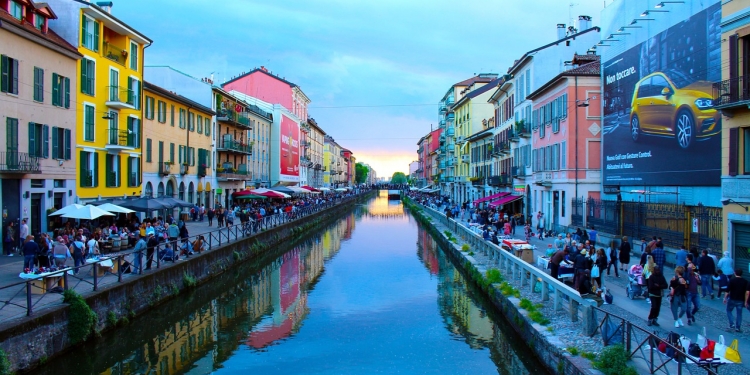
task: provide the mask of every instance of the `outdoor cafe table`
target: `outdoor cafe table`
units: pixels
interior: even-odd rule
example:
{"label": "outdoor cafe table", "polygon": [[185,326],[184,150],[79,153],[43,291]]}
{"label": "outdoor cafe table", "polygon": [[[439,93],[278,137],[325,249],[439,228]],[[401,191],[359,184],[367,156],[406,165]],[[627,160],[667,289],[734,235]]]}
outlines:
{"label": "outdoor cafe table", "polygon": [[[106,257],[102,257],[98,258],[92,258],[86,259],[86,263],[89,264],[99,262],[97,276],[104,276],[105,273],[108,272],[116,273],[118,269],[117,263],[113,262],[112,258]],[[93,267],[91,272],[93,277]]]}
{"label": "outdoor cafe table", "polygon": [[[38,274],[30,273],[20,273],[19,277],[25,280],[31,280],[30,282],[32,286],[31,291],[32,294],[43,294],[57,286],[64,287],[64,283],[63,274],[58,271],[54,272],[50,272]],[[67,270],[68,274],[72,274],[72,270]]]}

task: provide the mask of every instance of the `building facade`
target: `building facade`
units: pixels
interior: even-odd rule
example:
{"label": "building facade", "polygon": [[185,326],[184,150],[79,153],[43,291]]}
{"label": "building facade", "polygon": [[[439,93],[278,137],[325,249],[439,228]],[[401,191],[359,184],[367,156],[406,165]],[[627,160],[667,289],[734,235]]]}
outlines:
{"label": "building facade", "polygon": [[27,220],[31,233],[47,232],[48,228],[47,213],[54,208],[61,208],[75,201],[76,193],[76,170],[77,156],[73,149],[77,133],[76,124],[76,98],[75,89],[79,76],[75,70],[82,56],[76,48],[56,33],[50,26],[57,15],[49,5],[20,0],[0,2],[0,48],[2,75],[0,110],[6,130],[0,134],[0,142],[6,145],[0,154],[0,199],[4,227],[11,221]]}
{"label": "building facade", "polygon": [[305,151],[305,155],[309,162],[307,163],[312,163],[312,168],[308,170],[308,184],[314,187],[323,187],[323,171],[324,161],[323,156],[324,138],[326,134],[313,118],[308,118],[307,123],[308,128],[307,143]]}
{"label": "building facade", "polygon": [[247,104],[219,87],[213,87],[215,101],[216,115],[216,140],[215,149],[216,153],[215,162],[217,183],[218,187],[215,192],[215,204],[227,207],[231,205],[232,193],[244,190],[247,181],[253,181],[254,176],[249,167],[248,162],[253,154],[254,148],[254,143],[250,138],[250,132],[252,125],[250,118],[246,111]]}
{"label": "building facade", "polygon": [[58,8],[58,18],[50,21],[50,25],[69,43],[75,47],[83,57],[77,67],[78,85],[70,89],[76,93],[77,131],[75,141],[78,164],[77,183],[77,196],[83,201],[141,195],[142,155],[142,86],[144,49],[151,44],[150,38],[111,15],[111,6],[101,7],[86,1],[49,0],[48,4]]}

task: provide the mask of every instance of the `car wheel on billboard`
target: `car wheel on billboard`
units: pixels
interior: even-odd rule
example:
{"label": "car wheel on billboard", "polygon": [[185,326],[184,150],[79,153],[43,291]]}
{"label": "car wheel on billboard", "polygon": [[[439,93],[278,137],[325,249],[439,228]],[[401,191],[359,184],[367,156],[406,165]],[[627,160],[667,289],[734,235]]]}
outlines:
{"label": "car wheel on billboard", "polygon": [[683,109],[679,111],[675,120],[675,136],[677,141],[679,145],[682,149],[688,149],[692,144],[694,140],[694,122],[691,113],[687,110]]}
{"label": "car wheel on billboard", "polygon": [[637,115],[633,115],[632,119],[631,120],[631,135],[634,142],[636,142],[639,140],[640,130],[640,124],[639,119]]}

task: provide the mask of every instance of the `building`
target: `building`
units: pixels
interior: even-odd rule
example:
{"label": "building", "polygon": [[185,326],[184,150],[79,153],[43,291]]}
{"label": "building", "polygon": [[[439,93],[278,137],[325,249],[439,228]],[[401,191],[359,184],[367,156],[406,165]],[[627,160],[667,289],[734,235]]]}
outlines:
{"label": "building", "polygon": [[217,114],[210,108],[195,102],[183,96],[145,81],[144,86],[144,116],[143,139],[144,148],[143,161],[143,197],[173,197],[199,205],[205,204],[209,207],[213,206],[213,192],[212,177],[215,173],[212,152],[212,117]]}
{"label": "building", "polygon": [[26,219],[32,233],[46,232],[48,228],[47,215],[49,210],[73,203],[77,190],[75,181],[77,156],[72,147],[77,135],[75,90],[79,76],[76,71],[81,55],[76,48],[65,40],[53,30],[50,22],[58,17],[48,4],[29,1],[0,1],[0,48],[2,75],[0,91],[6,94],[0,102],[0,114],[6,127],[1,136],[6,147],[0,154],[0,201],[3,211],[3,224],[21,219]]}
{"label": "building", "polygon": [[330,188],[339,188],[342,180],[341,174],[343,173],[341,165],[342,161],[341,147],[336,142],[330,135],[326,135],[324,139],[324,153],[323,176],[323,186]]}
{"label": "building", "polygon": [[[525,185],[514,186],[512,177],[514,173],[513,168],[515,160],[519,158],[519,147],[512,147],[520,141],[521,128],[517,130],[514,118],[514,108],[515,102],[512,76],[506,74],[495,88],[488,101],[494,107],[494,122],[493,137],[494,137],[492,174],[489,179],[488,184],[496,189],[496,193],[509,193],[514,197],[512,201],[504,195],[503,211],[514,213],[523,212],[523,203],[521,199],[515,199],[515,197],[523,197],[525,192]],[[499,205],[499,202],[492,200],[487,203],[493,205]]]}
{"label": "building", "polygon": [[307,135],[307,142],[305,150],[305,157],[312,165],[311,169],[308,168],[308,185],[315,187],[323,187],[323,168],[324,164],[323,153],[325,132],[311,116],[307,121],[308,134]]}
{"label": "building", "polygon": [[420,165],[417,171],[418,177],[418,187],[425,187],[439,184],[433,181],[440,178],[438,174],[437,169],[433,169],[433,157],[430,155],[435,155],[440,145],[439,140],[444,131],[440,128],[432,130],[418,141],[417,146],[418,144],[418,161]]}
{"label": "building", "polygon": [[545,213],[549,224],[556,231],[572,225],[572,197],[583,197],[587,199],[600,199],[601,169],[601,98],[600,57],[594,54],[573,55],[571,62],[571,69],[562,72],[527,95],[527,99],[533,102],[532,109],[533,142],[532,147],[532,175],[527,178],[531,188],[531,201],[533,206]]}
{"label": "building", "polygon": [[57,19],[50,20],[50,25],[83,55],[77,68],[78,86],[70,88],[76,92],[77,131],[75,140],[78,163],[77,184],[77,196],[83,201],[141,195],[142,155],[142,86],[144,49],[153,42],[143,34],[111,15],[112,3],[104,3],[102,7],[83,0],[47,0],[48,4],[57,9]]}
{"label": "building", "polygon": [[342,186],[349,186],[353,185],[354,167],[354,161],[355,159],[352,152],[348,149],[342,148],[341,152],[342,160],[342,167],[341,182]]}
{"label": "building", "polygon": [[750,173],[750,110],[747,105],[750,101],[750,94],[744,90],[750,71],[742,61],[747,61],[750,51],[746,48],[750,35],[746,26],[750,19],[750,1],[724,2],[721,7],[721,20],[731,20],[721,24],[721,37],[723,41],[721,47],[721,81],[714,84],[715,108],[720,110],[722,123],[721,202],[723,206],[723,227],[722,234],[723,250],[731,252],[735,267],[749,272],[750,256],[747,250],[750,246],[750,216],[747,209],[750,204],[750,182],[747,178]]}

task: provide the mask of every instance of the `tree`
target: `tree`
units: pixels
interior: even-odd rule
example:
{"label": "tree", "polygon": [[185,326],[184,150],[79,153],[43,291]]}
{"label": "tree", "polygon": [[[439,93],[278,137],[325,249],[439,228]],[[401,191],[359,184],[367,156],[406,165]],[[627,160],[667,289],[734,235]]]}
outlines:
{"label": "tree", "polygon": [[390,183],[393,184],[403,184],[407,182],[407,180],[406,175],[402,172],[395,172],[393,175]]}
{"label": "tree", "polygon": [[355,166],[355,181],[360,184],[366,182],[368,174],[369,174],[369,168],[362,163],[357,163]]}

